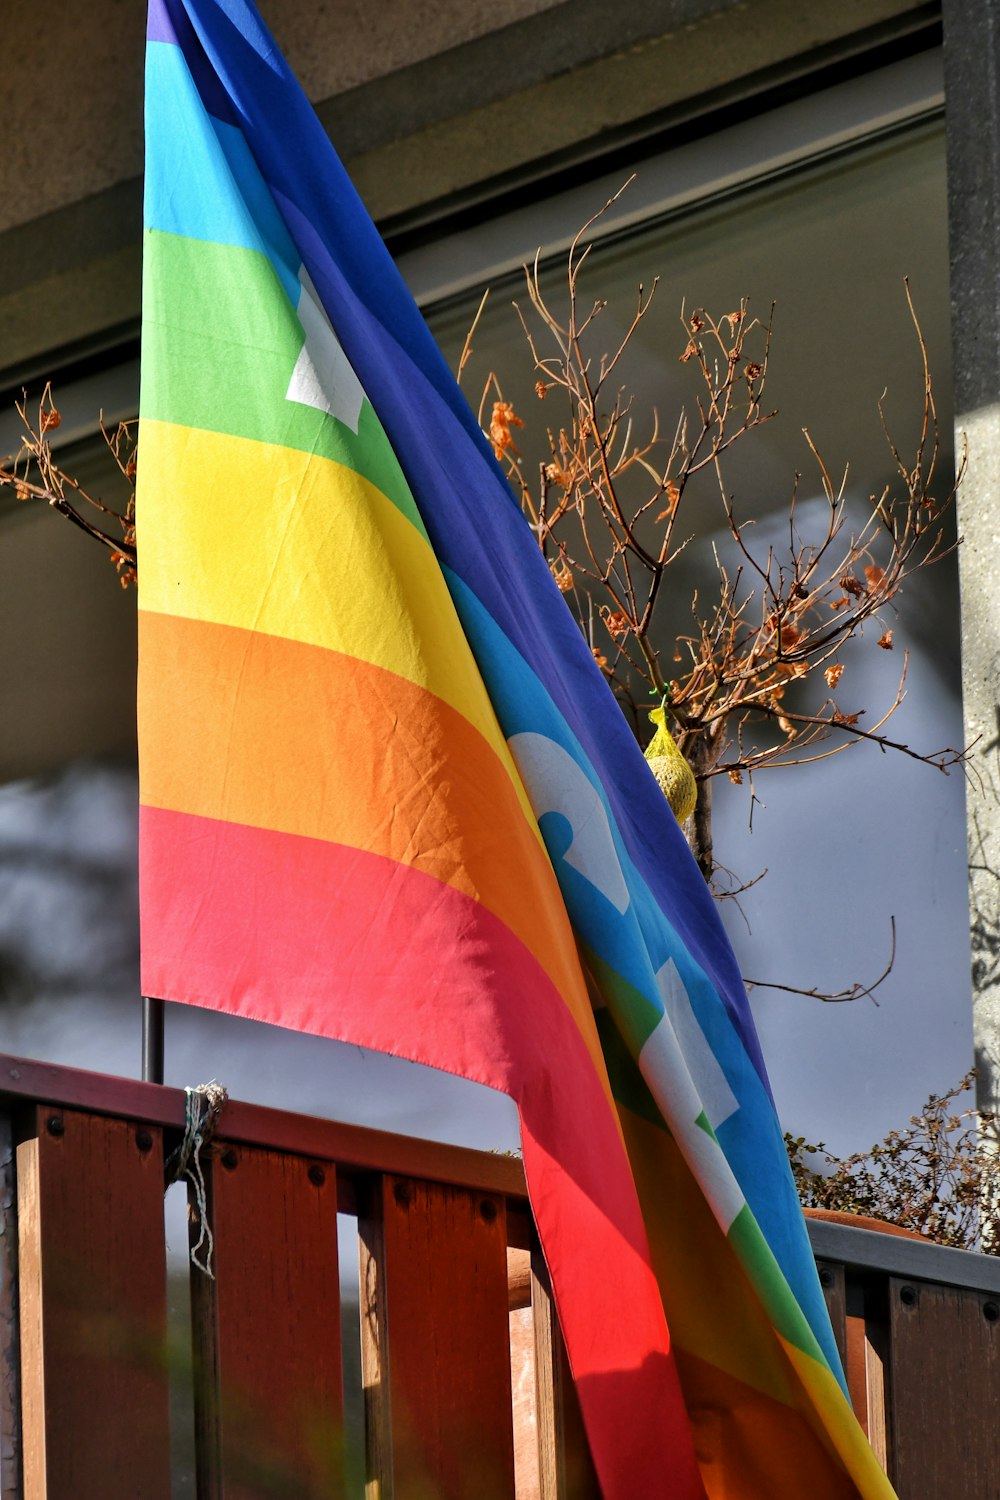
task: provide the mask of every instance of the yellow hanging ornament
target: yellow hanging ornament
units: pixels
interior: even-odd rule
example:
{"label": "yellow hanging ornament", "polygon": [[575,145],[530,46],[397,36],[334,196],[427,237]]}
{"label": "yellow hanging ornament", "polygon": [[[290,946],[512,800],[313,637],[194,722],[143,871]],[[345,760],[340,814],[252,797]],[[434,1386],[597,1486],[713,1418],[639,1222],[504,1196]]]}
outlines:
{"label": "yellow hanging ornament", "polygon": [[678,748],[666,725],[666,708],[661,706],[650,711],[648,717],[658,729],[644,752],[646,759],[678,822],[683,823],[694,811],[697,799],[697,787],[693,772]]}

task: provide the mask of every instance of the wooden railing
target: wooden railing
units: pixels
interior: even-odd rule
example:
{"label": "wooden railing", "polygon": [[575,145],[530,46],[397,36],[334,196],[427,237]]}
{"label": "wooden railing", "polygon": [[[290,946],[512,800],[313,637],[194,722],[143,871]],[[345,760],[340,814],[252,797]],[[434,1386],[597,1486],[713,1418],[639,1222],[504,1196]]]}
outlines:
{"label": "wooden railing", "polygon": [[[172,1491],[214,1500],[340,1496],[351,1465],[343,1434],[361,1426],[368,1493],[397,1500],[500,1500],[518,1495],[597,1494],[531,1221],[520,1161],[229,1101],[203,1160],[214,1277],[190,1270],[191,1337],[169,1337],[164,1222],[164,1161],[181,1142],[184,1092],[0,1056],[0,1494],[4,1500],[166,1500]],[[352,1290],[344,1294],[338,1256],[338,1215],[347,1215],[357,1246]],[[187,1399],[193,1407],[194,1461],[172,1437]],[[344,1332],[362,1359],[341,1361]],[[175,1471],[191,1463],[195,1483]]]}
{"label": "wooden railing", "polygon": [[811,1219],[809,1229],[855,1411],[901,1500],[1000,1500],[1000,1259],[918,1240]]}
{"label": "wooden railing", "polygon": [[[163,1203],[164,1161],[181,1142],[184,1092],[0,1056],[0,1496],[5,1500],[161,1500],[187,1494],[202,1500],[302,1500],[366,1492],[374,1500],[593,1500],[598,1493],[527,1204],[519,1161],[230,1101],[203,1158],[214,1277],[166,1255]],[[810,1227],[856,1407],[904,1500],[977,1500],[1000,1495],[1000,1261],[823,1222]],[[190,1325],[167,1315],[170,1280],[190,1287]],[[357,1280],[338,1264],[338,1217],[357,1247]],[[182,1438],[193,1427],[193,1455]]]}

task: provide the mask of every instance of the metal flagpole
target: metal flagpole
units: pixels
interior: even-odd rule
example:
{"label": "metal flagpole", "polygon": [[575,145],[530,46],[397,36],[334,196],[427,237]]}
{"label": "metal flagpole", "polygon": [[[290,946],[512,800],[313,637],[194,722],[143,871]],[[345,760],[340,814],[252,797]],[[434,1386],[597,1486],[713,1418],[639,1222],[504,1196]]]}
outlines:
{"label": "metal flagpole", "polygon": [[164,1080],[164,1016],[165,1002],[161,999],[142,996],[142,1080],[162,1084]]}

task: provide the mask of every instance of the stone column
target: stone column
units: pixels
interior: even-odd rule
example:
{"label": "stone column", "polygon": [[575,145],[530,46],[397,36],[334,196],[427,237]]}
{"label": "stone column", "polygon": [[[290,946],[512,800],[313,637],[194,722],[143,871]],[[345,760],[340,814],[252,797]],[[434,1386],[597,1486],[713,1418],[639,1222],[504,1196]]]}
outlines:
{"label": "stone column", "polygon": [[957,452],[965,433],[969,452],[968,470],[958,498],[958,525],[964,540],[959,552],[962,605],[963,692],[967,741],[976,740],[967,795],[969,838],[973,1001],[980,1109],[1000,1110],[1000,9],[994,0],[943,0],[952,319]]}

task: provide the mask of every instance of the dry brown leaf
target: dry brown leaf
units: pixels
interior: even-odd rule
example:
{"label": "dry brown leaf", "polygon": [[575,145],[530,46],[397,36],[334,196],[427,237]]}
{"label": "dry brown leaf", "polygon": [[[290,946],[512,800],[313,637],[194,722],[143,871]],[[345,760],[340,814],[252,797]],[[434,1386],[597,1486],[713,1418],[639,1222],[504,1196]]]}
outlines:
{"label": "dry brown leaf", "polygon": [[564,593],[568,592],[573,586],[573,574],[565,559],[560,558],[557,562],[550,563],[550,570],[559,590]]}
{"label": "dry brown leaf", "polygon": [[609,633],[613,638],[617,639],[626,634],[632,627],[632,622],[624,612],[618,611],[609,611],[604,614],[604,623]]}
{"label": "dry brown leaf", "polygon": [[500,460],[509,449],[519,452],[513,441],[512,428],[524,428],[524,422],[517,415],[513,407],[509,402],[500,400],[493,403],[490,427],[490,435],[496,458]]}

